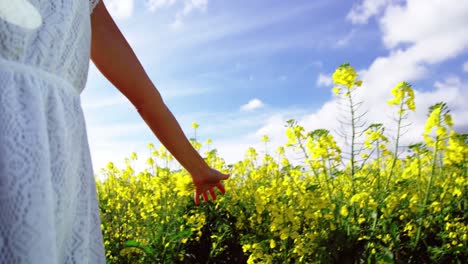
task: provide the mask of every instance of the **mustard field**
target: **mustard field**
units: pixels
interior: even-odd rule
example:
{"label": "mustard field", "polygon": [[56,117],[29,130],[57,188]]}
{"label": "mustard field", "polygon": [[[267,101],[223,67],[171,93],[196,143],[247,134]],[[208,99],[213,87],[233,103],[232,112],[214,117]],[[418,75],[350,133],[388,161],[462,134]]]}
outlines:
{"label": "mustard field", "polygon": [[[441,102],[430,107],[421,142],[402,147],[400,141],[408,115],[411,111],[427,111],[427,109],[415,109],[414,94],[410,84],[401,82],[388,92],[394,96],[387,106],[395,112],[395,133],[389,135],[382,124],[360,125],[365,117],[358,114],[358,103],[355,94],[363,83],[349,64],[343,64],[333,73],[334,93],[347,107],[346,135],[348,146],[340,146],[330,132],[324,129],[307,131],[293,119],[286,123],[288,143],[275,151],[261,156],[253,147],[247,150],[244,160],[228,166],[213,148],[202,154],[211,167],[232,175],[230,179],[224,182],[227,192],[216,200],[196,206],[193,201],[193,188],[188,171],[169,169],[174,158],[163,148],[156,149],[151,143],[148,147],[151,155],[146,162],[146,169],[136,172],[132,162],[138,158],[134,152],[123,169],[110,164],[100,172],[106,180],[97,180],[103,232],[108,263],[465,263],[468,258],[468,135],[456,133],[448,105]],[[290,149],[302,157],[299,163],[285,155]],[[203,144],[193,139],[193,146],[200,150]],[[263,140],[267,145],[269,140],[266,135]]]}

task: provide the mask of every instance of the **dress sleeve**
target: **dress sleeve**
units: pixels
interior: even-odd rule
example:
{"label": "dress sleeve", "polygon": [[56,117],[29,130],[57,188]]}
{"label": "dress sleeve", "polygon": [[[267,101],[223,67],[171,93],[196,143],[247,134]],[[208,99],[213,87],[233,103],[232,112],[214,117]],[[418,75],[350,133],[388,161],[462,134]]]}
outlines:
{"label": "dress sleeve", "polygon": [[89,0],[90,14],[91,14],[96,6],[100,0]]}

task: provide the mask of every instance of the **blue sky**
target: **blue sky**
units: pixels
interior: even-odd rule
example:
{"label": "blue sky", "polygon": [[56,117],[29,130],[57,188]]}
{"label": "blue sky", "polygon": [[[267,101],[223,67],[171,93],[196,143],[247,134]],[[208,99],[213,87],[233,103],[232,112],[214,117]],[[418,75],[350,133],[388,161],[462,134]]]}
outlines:
{"label": "blue sky", "polygon": [[[325,128],[333,130],[337,128],[338,107],[331,91],[330,75],[342,62],[350,62],[359,72],[364,82],[360,95],[369,111],[368,120],[382,122],[391,127],[391,111],[384,102],[390,98],[390,89],[400,81],[409,81],[417,91],[417,113],[410,116],[413,129],[406,134],[406,142],[417,140],[421,133],[428,106],[442,100],[449,103],[458,130],[468,132],[468,43],[468,1],[454,0],[381,0],[349,1],[327,0],[293,0],[289,1],[267,0],[248,1],[202,0],[106,0],[106,5],[173,113],[189,137],[194,136],[190,124],[197,121],[200,125],[198,134],[201,141],[211,138],[222,157],[230,163],[242,159],[246,149],[251,146],[263,149],[260,139],[265,133],[271,137],[271,149],[285,143],[284,126],[286,120],[294,118],[308,129]],[[128,101],[91,65],[87,86],[82,96],[95,172],[109,161],[120,164],[134,150],[145,161],[147,153],[146,146],[149,142],[159,143]]]}

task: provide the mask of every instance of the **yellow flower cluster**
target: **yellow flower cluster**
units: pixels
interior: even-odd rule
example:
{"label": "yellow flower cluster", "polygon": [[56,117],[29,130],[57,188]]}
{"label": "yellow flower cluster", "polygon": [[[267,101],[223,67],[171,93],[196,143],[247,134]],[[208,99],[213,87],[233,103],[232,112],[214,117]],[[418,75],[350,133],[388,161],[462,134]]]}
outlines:
{"label": "yellow flower cluster", "polygon": [[[446,146],[446,140],[449,134],[453,127],[453,123],[452,118],[447,107],[445,103],[438,103],[430,108],[430,113],[425,125],[424,134],[424,140],[427,145],[431,147],[441,149]],[[435,131],[435,136],[431,136],[434,129]]]}
{"label": "yellow flower cluster", "polygon": [[350,91],[354,86],[358,86],[358,87],[362,85],[362,81],[358,79],[358,75],[355,70],[349,63],[345,63],[345,64],[340,65],[332,75],[332,79],[335,85],[339,85],[337,87],[333,88],[333,92],[337,95],[339,95],[341,91],[341,86],[345,87],[348,91],[344,94],[348,96]]}
{"label": "yellow flower cluster", "polygon": [[132,168],[129,162],[138,158],[135,153],[127,161],[127,168],[123,170],[118,169],[111,162],[102,172],[106,178],[102,181],[97,180],[97,189],[100,202],[102,225],[101,227],[104,235],[107,259],[112,262],[138,263],[142,258],[142,254],[151,255],[158,255],[147,259],[159,259],[172,258],[179,259],[184,257],[180,250],[182,246],[190,241],[199,241],[202,235],[202,229],[205,225],[206,217],[204,213],[192,209],[193,185],[187,171],[172,171],[167,167],[159,167],[154,164],[169,164],[171,160],[167,151],[163,149],[154,152],[154,145],[150,144],[152,162],[147,163],[148,167],[145,171],[136,174]]}
{"label": "yellow flower cluster", "polygon": [[[125,169],[118,169],[111,162],[102,172],[105,180],[97,182],[107,259],[109,263],[216,263],[226,261],[234,263],[330,263],[345,259],[352,262],[385,263],[422,263],[447,259],[463,263],[468,253],[466,206],[468,191],[468,147],[466,135],[456,134],[447,106],[441,103],[431,108],[424,134],[426,142],[412,145],[393,162],[394,155],[388,146],[392,142],[385,136],[382,124],[372,124],[365,133],[366,138],[362,147],[364,155],[354,170],[329,131],[321,129],[308,132],[294,120],[288,121],[287,128],[288,143],[270,156],[267,151],[270,138],[262,137],[266,153],[261,157],[253,147],[245,152],[245,159],[229,166],[218,155],[216,149],[208,149],[204,154],[207,163],[217,169],[230,172],[232,176],[225,184],[227,194],[218,196],[217,201],[195,207],[192,200],[193,187],[188,172],[178,169],[170,169],[173,157],[164,149],[155,150],[151,143],[146,170],[137,173],[131,165],[139,156],[132,154]],[[392,103],[414,110],[414,94],[408,84],[402,82],[392,91],[396,98]],[[360,85],[356,74],[350,65],[342,65],[334,75],[334,82],[349,88]],[[302,160],[288,158],[285,151],[289,146],[300,153]],[[201,147],[201,143],[194,139],[193,144]]]}
{"label": "yellow flower cluster", "polygon": [[446,154],[444,158],[444,164],[446,165],[450,165],[463,164],[466,160],[468,156],[468,149],[466,146],[466,141],[468,137],[461,135],[457,134],[453,129],[450,133],[446,150]]}
{"label": "yellow flower cluster", "polygon": [[407,110],[415,111],[415,104],[414,99],[415,97],[413,89],[412,89],[410,84],[406,82],[402,82],[398,84],[391,90],[391,94],[395,97],[387,102],[390,106],[395,105],[400,106],[399,114],[403,113]]}

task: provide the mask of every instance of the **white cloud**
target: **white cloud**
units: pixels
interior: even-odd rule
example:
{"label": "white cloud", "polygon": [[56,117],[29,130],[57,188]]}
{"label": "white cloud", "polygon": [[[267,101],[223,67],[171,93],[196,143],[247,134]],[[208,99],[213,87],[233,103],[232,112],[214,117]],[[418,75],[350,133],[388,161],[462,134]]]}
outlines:
{"label": "white cloud", "polygon": [[362,24],[367,23],[369,18],[380,13],[386,5],[393,1],[391,0],[364,0],[361,4],[355,5],[353,7],[347,16],[347,19],[356,24]]}
{"label": "white cloud", "polygon": [[105,3],[107,8],[114,19],[123,19],[128,18],[133,15],[134,4],[134,0],[105,0]]}
{"label": "white cloud", "polygon": [[[360,35],[357,30],[353,28],[352,30],[347,33],[343,36],[338,39],[334,42],[333,47],[340,49],[342,49],[348,47],[351,43],[351,42],[355,37]],[[362,39],[362,36],[360,36],[360,39]]]}
{"label": "white cloud", "polygon": [[[259,139],[263,136],[266,135],[270,137],[270,140],[274,140],[277,141],[281,139],[284,141],[285,137],[285,131],[286,133],[285,125],[287,120],[293,117],[287,117],[282,114],[276,113],[277,114],[272,114],[266,121],[265,125],[259,129],[252,135],[250,137]],[[274,137],[270,136],[272,135],[276,135]]]}
{"label": "white cloud", "polygon": [[255,147],[253,148],[259,149],[259,144],[255,142],[248,143],[246,139],[242,138],[243,139],[235,140],[238,142],[234,142],[232,139],[223,141],[214,141],[213,145],[218,151],[218,155],[225,160],[226,164],[233,164],[243,159],[245,155],[246,150],[250,147]]}
{"label": "white cloud", "polygon": [[[386,8],[385,13],[380,22],[381,28],[384,35],[383,40],[386,46],[391,48],[401,43],[419,44],[425,48],[430,49],[433,57],[438,54],[445,54],[446,44],[451,47],[462,44],[466,45],[466,41],[468,34],[468,1],[450,0],[441,1],[439,0],[408,0],[405,6],[391,4]],[[423,53],[428,53],[428,50],[424,50]],[[450,46],[450,41],[454,43]]]}
{"label": "white cloud", "polygon": [[[204,16],[204,18],[191,21],[190,26],[191,30],[185,30],[183,39],[172,31],[166,32],[161,25],[154,25],[154,27],[161,27],[159,30],[161,34],[147,34],[148,30],[138,26],[133,38],[137,46],[132,46],[138,54],[140,53],[145,55],[144,57],[151,58],[154,65],[165,63],[166,59],[171,60],[168,56],[189,50],[193,47],[225,38],[230,36],[239,35],[277,24],[305,14],[319,14],[327,1],[308,1],[303,4],[286,9],[273,6],[266,12],[255,13],[246,16],[242,19],[239,19],[239,15],[234,13],[220,16]],[[251,45],[230,45],[213,49],[208,52],[200,52],[197,58],[205,62],[214,60],[219,61],[220,57],[223,59],[236,58],[244,55],[259,54],[270,54],[284,49],[305,48],[310,49],[318,46],[318,43],[326,43],[318,38],[312,38],[308,35],[292,33],[286,38],[273,41],[257,41]],[[310,66],[319,67],[321,62],[313,62]],[[184,30],[182,23],[179,28]],[[166,39],[161,43],[160,39]],[[201,51],[198,47],[197,50]]]}
{"label": "white cloud", "polygon": [[333,82],[331,76],[327,74],[319,73],[316,83],[317,86],[322,87],[331,86]]}
{"label": "white cloud", "polygon": [[[422,140],[422,136],[429,106],[441,101],[446,102],[450,109],[455,125],[456,131],[463,133],[468,133],[468,108],[465,102],[468,101],[468,83],[462,83],[458,77],[452,77],[445,80],[434,83],[434,89],[429,91],[422,91],[416,90],[416,112],[410,114],[409,119],[403,122],[406,124],[411,124],[411,129],[403,128],[404,133],[401,137],[399,146],[405,146]],[[338,119],[341,115],[346,113],[341,111],[337,100],[332,100],[325,103],[321,108],[314,112],[307,114],[292,115],[272,114],[260,128],[250,138],[261,138],[262,135],[268,135],[272,141],[270,144],[272,150],[279,146],[283,146],[287,142],[284,125],[286,121],[291,118],[296,118],[299,124],[304,127],[306,131],[312,131],[316,129],[323,128],[329,130],[335,137],[335,139],[345,152],[349,152],[345,138],[341,137],[338,133],[346,132],[349,136],[349,128],[345,126],[344,132]],[[368,122],[367,125],[374,123],[383,123],[388,137],[392,139],[396,134],[396,122],[392,121],[392,116],[397,110],[388,106],[382,96],[374,103],[372,96],[364,96],[366,101],[364,102],[365,108],[369,111],[365,117]],[[293,159],[297,158],[300,162],[302,155],[298,153],[290,151],[287,155]],[[263,146],[260,144],[256,144],[257,150],[262,150]],[[390,94],[390,90],[380,92]],[[367,91],[362,90],[361,95]],[[391,143],[390,148],[394,147]]]}
{"label": "white cloud", "polygon": [[464,83],[456,76],[446,78],[445,80],[435,82],[434,87],[435,89],[431,91],[424,91],[416,93],[416,107],[419,107],[419,111],[414,115],[419,115],[414,119],[426,121],[428,108],[436,102],[446,102],[452,114],[456,129],[461,129],[463,133],[468,133],[468,120],[467,118],[468,108],[465,103],[468,101],[468,83]]}
{"label": "white cloud", "polygon": [[[431,65],[441,63],[463,53],[468,47],[468,2],[453,0],[441,2],[440,1],[410,0],[405,7],[390,4],[384,5],[379,5],[383,15],[377,18],[382,32],[382,40],[387,43],[389,54],[385,56],[377,57],[367,69],[359,71],[360,77],[365,83],[357,90],[357,99],[364,101],[363,110],[369,110],[366,118],[370,123],[374,122],[383,123],[389,136],[395,135],[396,131],[392,117],[396,110],[387,106],[386,101],[391,98],[390,89],[401,81],[415,82],[428,76]],[[416,112],[408,116],[411,127],[401,140],[402,145],[421,140],[424,126],[427,116],[428,107],[440,101],[446,102],[451,110],[456,127],[462,133],[468,132],[468,106],[464,102],[468,101],[468,83],[463,83],[457,76],[435,82],[432,89],[428,87],[414,87],[416,91]],[[333,99],[325,104],[317,111],[304,116],[297,120],[309,131],[318,128],[324,128],[334,132],[341,127],[337,119],[341,112],[337,104],[337,100]],[[279,122],[272,119],[260,129],[260,133],[271,131],[271,127]],[[377,11],[369,7],[367,12],[366,19],[372,15],[379,15]],[[401,43],[409,44],[408,48],[396,48]],[[271,137],[280,137],[281,131],[276,131]],[[428,24],[422,23],[424,17]],[[317,83],[321,79],[320,74]],[[428,16],[431,21],[427,21]]]}
{"label": "white cloud", "polygon": [[[379,122],[394,126],[389,117],[382,119],[382,115],[390,117],[394,111],[383,104],[391,97],[389,92],[392,87],[402,81],[414,82],[426,77],[431,65],[440,63],[456,56],[465,51],[468,47],[468,2],[464,1],[449,0],[442,2],[435,0],[409,0],[406,6],[399,6],[391,4],[386,7],[384,14],[378,21],[383,34],[382,39],[390,50],[388,56],[376,58],[367,70],[362,71],[363,84],[361,99],[367,102],[364,106],[369,110],[369,117],[372,122]],[[412,133],[423,133],[418,128],[423,127],[427,112],[427,107],[440,101],[445,101],[450,108],[455,107],[452,112],[455,116],[467,110],[467,106],[460,105],[459,98],[463,98],[466,93],[466,86],[453,81],[436,83],[433,90],[422,92],[417,86],[416,101],[417,113],[409,117],[412,124]],[[395,47],[403,43],[411,44],[405,49]],[[427,17],[433,18],[428,22]],[[408,139],[415,136],[408,135]]]}
{"label": "white cloud", "polygon": [[206,11],[206,9],[208,4],[208,0],[187,0],[189,1],[185,1],[184,8],[182,11],[182,14],[186,16],[187,15],[191,13],[192,11],[197,10]]}
{"label": "white cloud", "polygon": [[466,72],[468,72],[468,61],[467,61],[463,64],[462,68],[463,66],[463,71]]}
{"label": "white cloud", "polygon": [[260,100],[255,98],[255,99],[250,100],[247,104],[241,106],[241,110],[244,111],[250,111],[264,107],[264,103]]}
{"label": "white cloud", "polygon": [[[278,146],[284,146],[287,141],[285,125],[286,121],[293,118],[299,120],[304,116],[307,111],[305,109],[284,108],[280,109],[271,109],[266,113],[260,113],[244,115],[238,115],[229,119],[234,119],[234,127],[225,127],[229,122],[221,120],[222,130],[231,129],[237,129],[241,127],[245,128],[246,133],[241,134],[241,136],[224,140],[215,140],[213,145],[218,151],[221,157],[228,163],[234,163],[243,159],[246,151],[249,147],[254,147],[259,154],[259,161],[265,152],[265,145],[261,140],[263,135],[267,135],[270,140],[267,147],[268,154],[274,154]],[[293,151],[287,151],[287,155],[294,160],[299,157]],[[217,122],[212,122],[217,124],[212,126],[219,130]]]}
{"label": "white cloud", "polygon": [[[316,129],[323,128],[328,129],[333,132],[336,129],[334,120],[336,120],[336,111],[337,107],[334,102],[327,102],[317,112],[313,113],[303,111],[296,111],[291,109],[287,109],[282,111],[270,113],[264,124],[252,134],[248,135],[248,139],[257,143],[253,145],[261,155],[265,147],[260,141],[261,137],[266,134],[269,138],[268,149],[269,154],[273,154],[280,145],[284,147],[288,140],[286,133],[286,122],[291,119],[295,119],[300,125],[304,127],[306,131],[312,131]],[[304,159],[302,151],[296,149],[288,148],[286,150],[286,154],[293,164],[300,164]]]}
{"label": "white cloud", "polygon": [[356,33],[356,32],[354,29],[352,30],[344,36],[342,38],[338,39],[334,45],[337,48],[342,48],[350,44],[351,40],[352,40]]}
{"label": "white cloud", "polygon": [[[458,55],[468,47],[468,28],[464,25],[468,24],[468,2],[461,4],[456,0],[447,0],[442,7],[438,1],[428,0],[409,0],[406,7],[389,5],[386,9],[384,15],[379,22],[383,34],[382,38],[388,45],[390,52],[388,56],[376,58],[367,70],[363,71],[362,76],[365,84],[363,89],[366,98],[372,99],[378,105],[390,96],[388,93],[389,89],[401,81],[415,81],[425,77],[431,64],[439,63]],[[425,23],[419,22],[423,17],[427,18],[432,13],[437,13],[429,23],[429,28]],[[401,43],[406,43],[409,41],[411,45],[405,49],[391,49]],[[415,36],[409,37],[408,33],[409,30]],[[404,21],[403,24],[397,21]]]}
{"label": "white cloud", "polygon": [[171,25],[174,29],[178,29],[182,27],[184,25],[184,21],[186,17],[190,15],[192,12],[197,11],[205,12],[207,8],[208,4],[208,0],[186,0],[184,3],[184,7],[182,10],[178,11],[176,15],[175,20]]}
{"label": "white cloud", "polygon": [[146,3],[147,6],[149,10],[153,12],[157,10],[158,9],[171,6],[175,4],[176,2],[176,0],[147,0]]}

